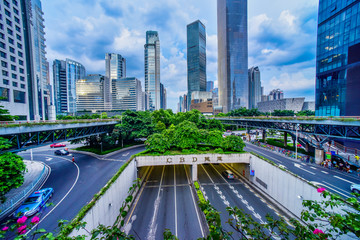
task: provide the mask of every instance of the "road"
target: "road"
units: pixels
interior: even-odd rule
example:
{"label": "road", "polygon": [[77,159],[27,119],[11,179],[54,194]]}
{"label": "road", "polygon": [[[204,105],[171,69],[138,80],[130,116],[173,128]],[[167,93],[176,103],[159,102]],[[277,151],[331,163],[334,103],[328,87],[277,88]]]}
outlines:
{"label": "road", "polygon": [[189,175],[190,175],[190,167],[183,165],[176,165],[174,166],[158,166],[150,168],[146,181],[140,191],[137,199],[136,199],[126,222],[127,226],[125,228],[127,233],[133,235],[138,239],[147,239],[151,240],[158,239],[163,239],[163,233],[165,229],[168,229],[180,239],[196,239],[204,236],[203,226],[200,219],[200,210],[198,209],[194,194],[191,190]]}
{"label": "road", "polygon": [[345,172],[341,172],[338,170],[330,170],[325,168],[318,165],[308,163],[304,163],[298,160],[288,158],[276,153],[254,145],[247,143],[244,149],[246,151],[253,152],[257,153],[274,162],[283,166],[290,171],[319,186],[324,187],[330,191],[339,195],[345,198],[352,197],[350,189],[350,185],[355,183],[360,184],[360,178],[353,174],[349,174]]}
{"label": "road", "polygon": [[[41,221],[38,227],[52,232],[56,231],[59,219],[72,220],[83,206],[89,202],[93,197],[111,178],[118,170],[132,155],[144,150],[144,147],[140,147],[115,154],[108,158],[100,159],[84,154],[74,153],[76,164],[71,163],[71,156],[58,156],[54,155],[54,149],[49,149],[48,146],[37,149],[33,152],[33,160],[41,161],[48,165],[51,169],[51,174],[43,186],[44,188],[51,187],[54,189],[54,194],[51,200],[53,206],[43,209],[40,216]],[[27,160],[30,160],[30,151],[18,153]]]}

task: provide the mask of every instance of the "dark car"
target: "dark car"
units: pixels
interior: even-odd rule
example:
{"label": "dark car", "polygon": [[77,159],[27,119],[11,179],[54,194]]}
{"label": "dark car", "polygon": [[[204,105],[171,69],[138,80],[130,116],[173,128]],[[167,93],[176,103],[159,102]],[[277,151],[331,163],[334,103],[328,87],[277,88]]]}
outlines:
{"label": "dark car", "polygon": [[67,151],[63,149],[59,150],[56,150],[54,153],[57,155],[69,155],[69,151]]}
{"label": "dark car", "polygon": [[234,177],[233,173],[229,170],[226,170],[222,172],[222,174],[225,178],[230,179],[234,179]]}
{"label": "dark car", "polygon": [[47,188],[36,191],[27,198],[22,204],[14,213],[14,217],[31,216],[35,214],[40,211],[42,207],[44,207],[46,203],[52,196],[54,192],[53,188]]}

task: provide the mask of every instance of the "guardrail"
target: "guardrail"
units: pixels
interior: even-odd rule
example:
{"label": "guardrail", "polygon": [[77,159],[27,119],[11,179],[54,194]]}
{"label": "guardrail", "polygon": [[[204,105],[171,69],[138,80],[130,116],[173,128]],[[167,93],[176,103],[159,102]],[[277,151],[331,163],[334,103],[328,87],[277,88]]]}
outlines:
{"label": "guardrail", "polygon": [[33,192],[40,186],[43,181],[48,175],[49,171],[48,166],[44,165],[43,169],[38,178],[28,186],[22,191],[15,196],[14,198],[10,199],[3,204],[0,205],[0,220],[4,219],[6,217],[13,211]]}
{"label": "guardrail", "polygon": [[0,126],[13,125],[23,126],[24,125],[30,125],[35,124],[33,125],[43,124],[47,124],[51,125],[56,124],[78,123],[84,123],[103,122],[110,122],[115,121],[120,119],[72,119],[70,120],[44,120],[34,121],[36,120],[30,121],[0,121]]}

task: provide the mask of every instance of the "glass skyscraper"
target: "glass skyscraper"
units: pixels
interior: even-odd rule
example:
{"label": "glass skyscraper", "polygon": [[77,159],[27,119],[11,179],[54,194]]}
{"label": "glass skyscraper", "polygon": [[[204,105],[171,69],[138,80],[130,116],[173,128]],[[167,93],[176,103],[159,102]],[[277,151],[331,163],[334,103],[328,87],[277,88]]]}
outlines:
{"label": "glass skyscraper", "polygon": [[76,103],[77,111],[104,111],[104,83],[105,77],[99,74],[89,74],[85,79],[81,79],[76,81]]}
{"label": "glass skyscraper", "polygon": [[157,31],[146,31],[146,43],[144,46],[145,68],[145,91],[149,96],[149,109],[146,109],[151,111],[160,109],[160,54],[160,42],[159,37]]}
{"label": "glass skyscraper", "polygon": [[204,24],[198,20],[194,22],[187,25],[187,75],[188,91],[188,95],[187,102],[189,107],[191,103],[191,93],[195,91],[206,91],[206,32]]}
{"label": "glass skyscraper", "polygon": [[248,49],[247,16],[247,0],[219,0],[217,1],[218,53],[218,77],[219,99],[219,105],[222,106],[222,110],[224,113],[242,107],[249,108],[248,97]]}
{"label": "glass skyscraper", "polygon": [[359,103],[360,101],[360,84],[359,77],[360,73],[359,69],[360,43],[360,0],[320,0],[319,7],[317,45],[316,74],[316,103],[315,110],[317,116],[360,116],[360,110]]}
{"label": "glass skyscraper", "polygon": [[137,111],[142,110],[142,96],[143,98],[142,92],[141,81],[134,77],[126,77],[128,78],[123,78],[112,80],[112,100],[113,110],[130,110]]}
{"label": "glass skyscraper", "polygon": [[84,79],[86,75],[86,71],[84,66],[77,62],[66,58],[66,61],[58,60],[54,60],[53,67],[53,76],[55,88],[55,92],[56,112],[59,113],[76,113],[76,81],[80,79]]}
{"label": "glass skyscraper", "polygon": [[257,103],[261,101],[261,83],[260,72],[259,67],[252,67],[248,70],[249,82],[249,109],[257,108]]}

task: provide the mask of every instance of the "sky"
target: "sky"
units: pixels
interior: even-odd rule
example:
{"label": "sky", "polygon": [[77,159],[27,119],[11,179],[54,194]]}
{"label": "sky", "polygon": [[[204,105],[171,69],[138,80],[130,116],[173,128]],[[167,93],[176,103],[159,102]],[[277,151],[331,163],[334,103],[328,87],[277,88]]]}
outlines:
{"label": "sky", "polygon": [[[51,1],[42,0],[42,7],[44,12],[47,52],[47,58],[51,66],[54,59],[64,60],[68,58],[79,62],[84,65],[88,74],[105,74],[105,53],[118,53],[127,59],[127,77],[136,77],[142,81],[142,86],[144,91],[144,49],[146,30],[153,30],[158,31],[160,40],[161,56],[160,62],[161,70],[160,80],[167,90],[167,107],[177,111],[177,105],[180,95],[187,93],[186,32],[186,25],[199,19],[205,24],[207,37],[207,81],[214,81],[217,87],[217,17],[216,0],[159,0],[155,1],[145,0],[73,0]],[[309,101],[314,101],[315,87],[315,67],[318,0],[249,0],[248,5],[248,40],[249,66],[259,66],[261,73],[261,80],[265,95],[277,88],[284,90],[285,97],[305,97]]]}

